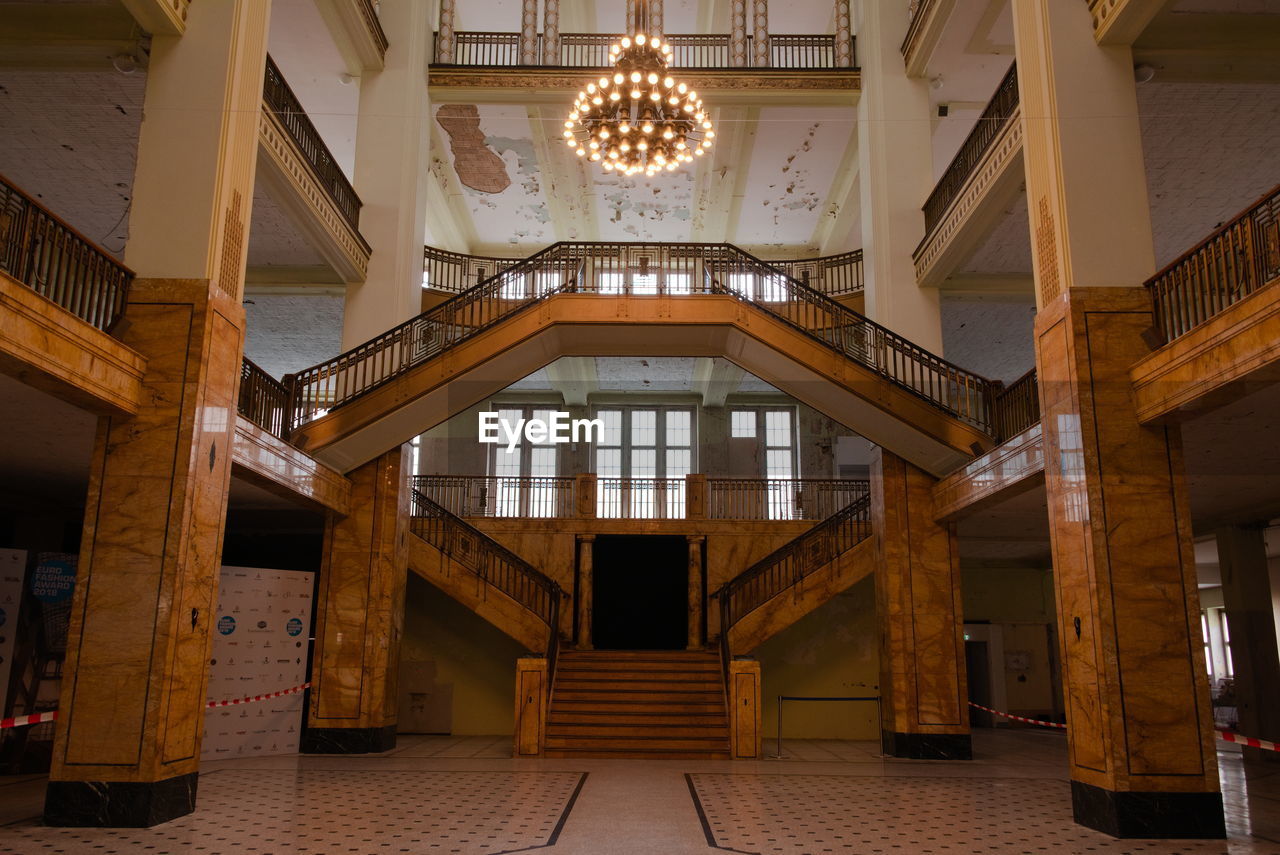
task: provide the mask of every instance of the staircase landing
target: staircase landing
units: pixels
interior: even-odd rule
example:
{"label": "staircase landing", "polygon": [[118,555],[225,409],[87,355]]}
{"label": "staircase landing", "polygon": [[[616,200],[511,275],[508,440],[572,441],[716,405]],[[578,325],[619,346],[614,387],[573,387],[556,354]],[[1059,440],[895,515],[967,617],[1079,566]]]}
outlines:
{"label": "staircase landing", "polygon": [[547,723],[545,757],[664,758],[726,759],[731,755],[720,654],[694,651],[562,651],[558,660]]}

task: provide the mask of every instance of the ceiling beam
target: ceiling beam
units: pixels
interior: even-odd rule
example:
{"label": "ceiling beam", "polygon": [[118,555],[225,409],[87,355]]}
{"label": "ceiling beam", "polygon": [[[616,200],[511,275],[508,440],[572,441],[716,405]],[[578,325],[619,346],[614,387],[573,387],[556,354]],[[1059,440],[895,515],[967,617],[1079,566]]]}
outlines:
{"label": "ceiling beam", "polygon": [[702,406],[707,407],[724,407],[728,396],[739,390],[746,371],[725,359],[701,357],[696,360],[693,370],[692,390],[702,398]]}
{"label": "ceiling beam", "polygon": [[731,237],[730,222],[735,216],[736,206],[742,200],[739,185],[743,185],[750,166],[750,160],[758,127],[759,109],[736,107],[719,107],[713,119],[717,129],[717,145],[713,148],[710,158],[705,157],[698,163],[695,177],[691,233],[691,240],[712,243],[728,241]]}
{"label": "ceiling beam", "polygon": [[589,395],[599,390],[599,385],[596,361],[595,357],[563,357],[545,366],[546,374],[553,388],[563,396],[565,406],[587,406]]}
{"label": "ceiling beam", "polygon": [[532,141],[539,164],[539,179],[557,241],[594,241],[600,239],[595,205],[596,193],[594,184],[586,169],[587,162],[562,143],[560,135],[556,133],[564,121],[563,108],[558,109],[549,105],[528,107]]}

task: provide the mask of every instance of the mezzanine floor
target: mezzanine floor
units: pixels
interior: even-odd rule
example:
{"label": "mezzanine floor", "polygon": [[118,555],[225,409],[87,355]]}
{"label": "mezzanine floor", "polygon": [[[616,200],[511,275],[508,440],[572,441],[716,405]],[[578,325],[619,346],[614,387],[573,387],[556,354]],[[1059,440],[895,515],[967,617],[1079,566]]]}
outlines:
{"label": "mezzanine floor", "polygon": [[277,757],[213,762],[202,772],[198,813],[150,830],[50,829],[29,818],[38,813],[44,785],[41,778],[0,779],[0,854],[91,853],[95,855],[187,853],[450,853],[485,855],[543,850],[549,855],[670,855],[701,853],[895,853],[901,855],[989,853],[1261,853],[1280,854],[1280,762],[1244,766],[1237,748],[1224,746],[1220,755],[1230,841],[1117,841],[1072,823],[1063,736],[1052,732],[978,731],[973,763],[883,760],[872,743],[797,741],[783,743],[785,758],[754,762],[572,760],[514,761],[508,757],[510,738],[404,737],[394,753],[359,757]]}

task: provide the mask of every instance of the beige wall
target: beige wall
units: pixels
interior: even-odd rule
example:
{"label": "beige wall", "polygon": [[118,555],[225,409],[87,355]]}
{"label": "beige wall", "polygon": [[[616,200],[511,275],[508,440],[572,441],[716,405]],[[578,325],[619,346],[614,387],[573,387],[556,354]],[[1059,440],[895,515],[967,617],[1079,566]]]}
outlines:
{"label": "beige wall", "polygon": [[513,733],[515,660],[526,653],[522,646],[411,572],[408,581],[401,661],[402,667],[401,693],[428,694],[429,718],[433,723],[448,723],[448,731],[455,735],[508,735]]}
{"label": "beige wall", "polygon": [[[767,740],[777,737],[777,698],[781,696],[879,696],[879,658],[876,628],[874,578],[868,577],[760,646],[754,653],[761,664],[762,681],[763,731]],[[879,738],[878,709],[874,703],[820,702],[786,702],[784,714],[784,738],[872,740]],[[774,751],[772,742],[765,745],[766,754]]]}
{"label": "beige wall", "polygon": [[1024,715],[1051,714],[1062,710],[1060,694],[1054,674],[1057,653],[1055,608],[1052,571],[1045,569],[964,569],[962,576],[964,618],[967,623],[988,622],[1000,628],[1005,660],[1003,670],[997,665],[996,673],[1003,671],[1008,711]]}

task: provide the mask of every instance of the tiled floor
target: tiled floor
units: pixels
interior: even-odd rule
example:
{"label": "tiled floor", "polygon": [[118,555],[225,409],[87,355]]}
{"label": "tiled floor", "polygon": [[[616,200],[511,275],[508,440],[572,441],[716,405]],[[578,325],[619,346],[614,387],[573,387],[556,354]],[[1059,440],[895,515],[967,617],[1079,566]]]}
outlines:
{"label": "tiled floor", "polygon": [[544,850],[550,855],[681,855],[722,851],[785,855],[840,853],[911,855],[978,853],[1099,853],[1280,855],[1280,763],[1245,768],[1237,751],[1228,748],[1220,755],[1231,840],[1227,842],[1116,841],[1072,823],[1062,735],[1021,731],[975,734],[976,760],[965,763],[884,760],[870,743],[800,741],[784,743],[783,758],[754,762],[573,760],[515,761],[509,757],[509,738],[403,738],[396,752],[368,757],[279,757],[209,763],[201,777],[199,810],[193,815],[151,830],[51,829],[27,818],[38,812],[42,780],[0,780],[1,817],[19,820],[0,829],[0,851],[3,855],[149,853],[452,853],[476,855]]}

